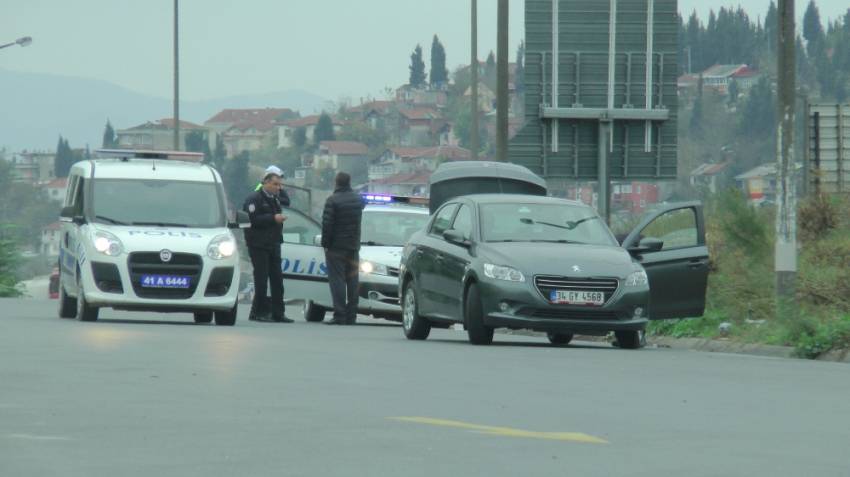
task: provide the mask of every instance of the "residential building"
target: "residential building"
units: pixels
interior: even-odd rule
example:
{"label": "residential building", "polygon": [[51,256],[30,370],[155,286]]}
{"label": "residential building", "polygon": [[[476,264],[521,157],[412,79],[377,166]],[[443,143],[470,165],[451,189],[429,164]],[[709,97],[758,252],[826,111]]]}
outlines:
{"label": "residential building", "polygon": [[443,89],[418,88],[408,85],[403,85],[396,90],[396,103],[404,104],[409,106],[432,107],[445,107],[448,103],[448,93]]}
{"label": "residential building", "polygon": [[311,165],[314,170],[320,170],[330,168],[337,172],[348,172],[352,178],[352,184],[359,184],[367,181],[369,164],[368,147],[362,143],[350,141],[322,141],[311,160]]}
{"label": "residential building", "polygon": [[347,119],[355,121],[361,121],[367,123],[371,129],[378,129],[382,121],[386,121],[391,115],[395,107],[394,103],[390,101],[382,101],[374,100],[355,106],[348,108],[345,113]]}
{"label": "residential building", "polygon": [[[285,121],[278,126],[278,148],[287,148],[295,145],[294,138],[296,129],[304,127],[305,131],[307,144],[313,144],[315,135],[315,129],[319,121],[320,115],[313,115]],[[331,116],[334,132],[338,134],[341,130],[344,123],[339,119]]]}
{"label": "residential building", "polygon": [[369,192],[380,194],[407,196],[415,196],[424,197],[429,195],[429,180],[432,173],[429,171],[417,171],[417,172],[397,174],[373,181],[369,182]]}
{"label": "residential building", "polygon": [[42,228],[39,251],[43,256],[50,257],[58,257],[59,253],[61,232],[61,223],[57,221],[50,224]]}
{"label": "residential building", "polygon": [[66,192],[67,182],[67,178],[57,178],[44,184],[43,188],[45,191],[49,200],[60,203],[64,203]]}
{"label": "residential building", "polygon": [[633,214],[641,214],[645,212],[649,206],[658,203],[659,199],[659,189],[657,185],[644,182],[620,182],[612,184],[612,191],[611,204],[613,210],[627,211]]}
{"label": "residential building", "polygon": [[214,150],[217,139],[221,135],[229,156],[233,156],[245,150],[249,151],[261,148],[265,142],[276,142],[277,126],[285,121],[295,119],[299,117],[298,113],[288,108],[252,108],[248,109],[224,109],[203,123],[210,131],[210,149]]}
{"label": "residential building", "polygon": [[[174,150],[174,118],[165,118],[153,122],[149,121],[143,124],[126,129],[116,130],[117,143],[119,148],[134,149],[168,150]],[[185,150],[186,146],[185,140],[187,135],[193,132],[200,132],[206,139],[208,132],[207,128],[190,122],[180,120],[180,138],[181,148]]]}
{"label": "residential building", "polygon": [[710,193],[714,194],[722,190],[727,184],[729,180],[729,176],[731,169],[731,162],[727,162],[717,163],[706,163],[700,165],[690,173],[689,180],[691,186],[696,187],[705,187]]}
{"label": "residential building", "polygon": [[12,154],[10,160],[13,170],[13,176],[15,181],[33,184],[48,182],[55,178],[55,152],[25,152]]}
{"label": "residential building", "polygon": [[472,151],[458,146],[437,146],[433,147],[393,147],[389,148],[373,161],[369,168],[369,183],[400,174],[410,174],[420,171],[434,171],[443,161],[470,160]]}
{"label": "residential building", "polygon": [[709,68],[702,73],[703,81],[703,87],[722,95],[727,95],[729,86],[732,81],[736,82],[740,92],[748,91],[760,78],[758,71],[744,64],[736,65],[715,65]]}
{"label": "residential building", "polygon": [[[734,178],[738,186],[746,195],[751,205],[771,204],[775,203],[777,187],[777,172],[775,163],[766,163],[758,166]],[[801,163],[797,163],[795,168],[796,172],[796,186],[799,193],[803,183]]]}
{"label": "residential building", "polygon": [[402,146],[431,146],[440,143],[440,137],[445,131],[446,121],[442,114],[438,110],[431,108],[418,107],[414,108],[405,108],[399,110],[399,141]]}
{"label": "residential building", "polygon": [[[486,114],[496,110],[497,102],[496,94],[485,84],[483,82],[479,82],[478,89],[478,96],[479,114]],[[464,92],[464,96],[468,98],[472,96],[471,86]]]}

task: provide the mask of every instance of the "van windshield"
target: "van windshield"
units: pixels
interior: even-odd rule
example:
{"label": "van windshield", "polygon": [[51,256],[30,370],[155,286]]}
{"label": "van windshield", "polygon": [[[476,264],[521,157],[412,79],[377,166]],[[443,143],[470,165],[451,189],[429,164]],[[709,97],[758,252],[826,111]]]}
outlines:
{"label": "van windshield", "polygon": [[226,220],[221,198],[216,183],[151,180],[101,179],[96,179],[93,186],[92,209],[92,219],[96,222],[117,225],[147,225],[204,228],[225,226]]}

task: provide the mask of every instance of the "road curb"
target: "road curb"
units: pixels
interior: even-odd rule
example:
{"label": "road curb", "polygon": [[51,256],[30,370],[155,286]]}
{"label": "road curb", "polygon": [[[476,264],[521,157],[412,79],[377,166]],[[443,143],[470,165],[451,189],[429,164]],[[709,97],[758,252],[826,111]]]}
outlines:
{"label": "road curb", "polygon": [[[740,354],[767,357],[790,359],[805,359],[795,356],[795,347],[738,342],[727,339],[683,338],[676,338],[656,335],[647,337],[647,347],[654,347],[723,353]],[[850,363],[850,349],[831,350],[819,356],[815,361]],[[546,334],[525,330],[496,330],[501,333],[545,338]],[[609,340],[605,337],[591,336],[577,336],[576,340],[597,342]]]}

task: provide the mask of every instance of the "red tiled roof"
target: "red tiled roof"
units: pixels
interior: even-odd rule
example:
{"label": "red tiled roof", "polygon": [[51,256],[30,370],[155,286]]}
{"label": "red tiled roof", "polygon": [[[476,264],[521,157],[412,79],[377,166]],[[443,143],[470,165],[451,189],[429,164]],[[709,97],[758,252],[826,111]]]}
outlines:
{"label": "red tiled roof", "polygon": [[434,147],[392,147],[387,150],[404,159],[410,159],[428,157],[441,157],[454,160],[463,159],[469,159],[472,153],[467,149],[457,146],[436,146]]}
{"label": "red tiled roof", "polygon": [[432,173],[425,171],[418,171],[418,172],[398,174],[388,177],[371,181],[376,184],[393,185],[408,184],[428,184],[431,174]]}
{"label": "red tiled roof", "polygon": [[47,188],[66,189],[68,179],[66,178],[56,178],[47,183],[45,186]]}
{"label": "red tiled roof", "polygon": [[757,69],[749,67],[750,66],[746,66],[738,71],[732,76],[735,78],[745,78],[754,77],[759,75],[759,71]]}
{"label": "red tiled roof", "polygon": [[[165,118],[152,122],[149,121],[143,124],[126,129],[129,130],[139,130],[162,129],[162,130],[169,129],[173,129],[174,125],[174,118]],[[181,130],[204,129],[204,127],[190,122],[181,120],[180,125]]]}
{"label": "red tiled roof", "polygon": [[[282,124],[294,128],[300,127],[313,126],[317,125],[319,121],[320,115],[313,115],[309,116],[306,116],[302,118],[286,121]],[[343,122],[338,119],[331,116],[332,122],[335,125],[343,125]]]}
{"label": "red tiled roof", "polygon": [[269,122],[273,122],[282,116],[286,117],[297,116],[297,113],[288,108],[257,108],[255,109],[224,109],[205,122],[205,124],[213,123],[234,124],[259,121],[264,123]]}
{"label": "red tiled roof", "polygon": [[412,108],[408,109],[403,109],[399,112],[406,118],[412,120],[425,120],[442,119],[442,114],[435,110],[430,108]]}
{"label": "red tiled roof", "polygon": [[319,146],[320,150],[326,150],[328,153],[338,155],[368,155],[368,147],[364,144],[352,141],[322,141]]}

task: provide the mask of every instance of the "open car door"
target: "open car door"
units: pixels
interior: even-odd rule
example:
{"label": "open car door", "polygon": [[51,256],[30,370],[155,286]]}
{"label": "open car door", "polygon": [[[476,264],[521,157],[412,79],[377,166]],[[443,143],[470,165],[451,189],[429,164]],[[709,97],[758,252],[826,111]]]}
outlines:
{"label": "open car door", "polygon": [[623,240],[623,246],[643,265],[649,278],[650,294],[649,318],[654,320],[675,318],[700,317],[704,314],[708,274],[708,250],[705,239],[705,225],[702,204],[698,202],[669,204],[649,215]]}
{"label": "open car door", "polygon": [[283,212],[287,219],[283,225],[283,243],[281,247],[281,267],[283,275],[285,290],[285,299],[287,303],[292,302],[303,301],[305,305],[305,312],[310,309],[321,311],[332,307],[332,300],[330,295],[324,251],[320,245],[319,238],[321,231],[321,226],[315,221],[300,211],[289,208],[284,208]]}

